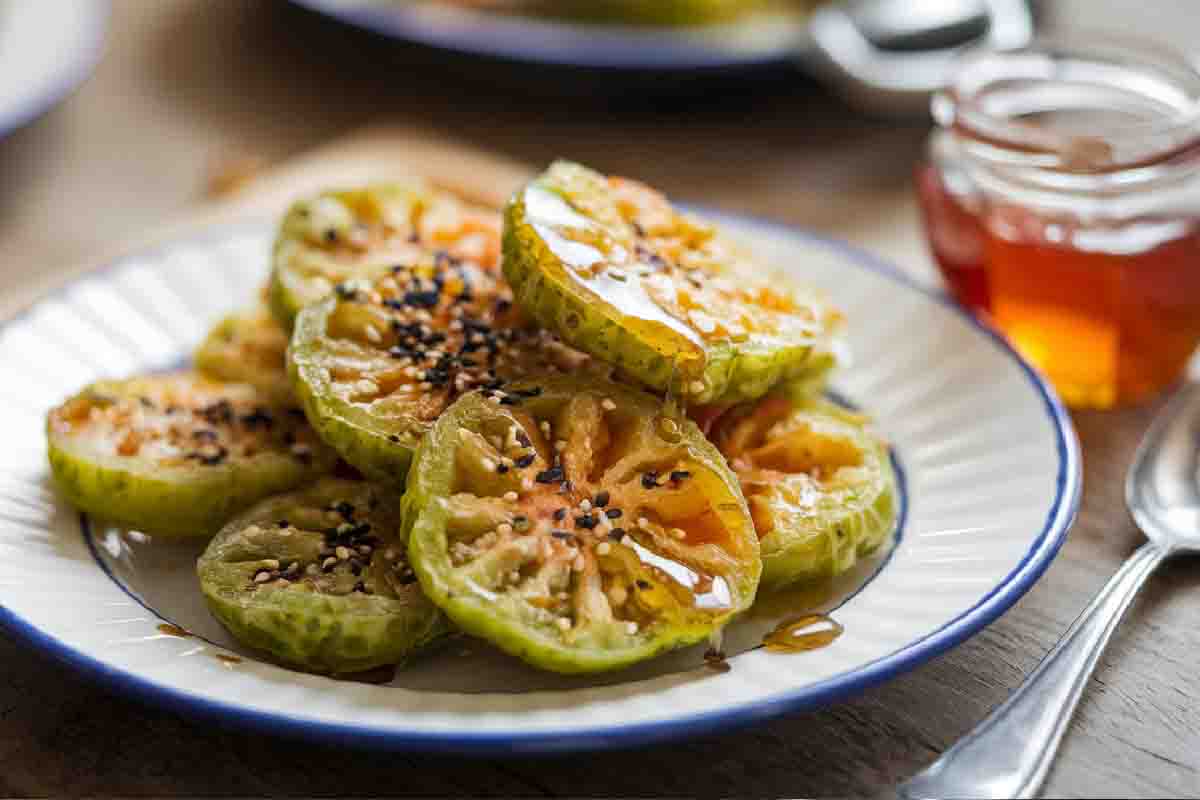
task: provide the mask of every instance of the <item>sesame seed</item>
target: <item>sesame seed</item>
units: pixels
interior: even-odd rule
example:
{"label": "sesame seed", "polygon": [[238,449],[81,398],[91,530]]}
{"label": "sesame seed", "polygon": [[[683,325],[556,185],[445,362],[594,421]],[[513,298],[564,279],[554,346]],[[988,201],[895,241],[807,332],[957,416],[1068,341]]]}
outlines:
{"label": "sesame seed", "polygon": [[289,586],[291,582],[286,578],[279,578],[276,582],[279,587],[285,587]]}
{"label": "sesame seed", "polygon": [[585,512],[591,511],[592,507],[591,501],[585,498],[586,499],[581,500],[579,504],[580,509]]}
{"label": "sesame seed", "polygon": [[317,564],[313,563],[308,565],[305,568],[305,574],[311,576],[315,575],[319,573],[320,569]]}
{"label": "sesame seed", "polygon": [[490,472],[494,472],[496,468],[497,464],[492,458],[484,457],[481,461],[481,465],[484,470]]}
{"label": "sesame seed", "polygon": [[347,560],[350,556],[350,552],[348,548],[344,546],[339,546],[335,549],[335,553],[338,560]]}
{"label": "sesame seed", "polygon": [[618,508],[606,509],[605,516],[609,519],[616,519],[620,518],[623,514],[622,510]]}
{"label": "sesame seed", "polygon": [[699,380],[695,380],[690,383],[689,389],[692,394],[701,394],[705,389],[705,384]]}
{"label": "sesame seed", "polygon": [[568,512],[566,508],[560,508],[554,512],[553,517],[555,521],[559,521],[563,520],[566,516]]}
{"label": "sesame seed", "polygon": [[616,409],[616,404],[612,399],[608,398],[604,398],[601,403],[601,408],[605,411],[611,412]]}
{"label": "sesame seed", "polygon": [[551,433],[551,426],[549,421],[544,420],[539,423],[539,428],[542,433],[547,437],[549,437]]}
{"label": "sesame seed", "polygon": [[586,562],[582,554],[578,554],[572,563],[572,569],[577,572],[581,572],[585,569]]}
{"label": "sesame seed", "polygon": [[501,523],[497,528],[497,533],[503,536],[509,535],[513,533],[513,526],[508,523]]}
{"label": "sesame seed", "polygon": [[650,526],[650,521],[645,517],[643,516],[638,518],[637,522],[637,526],[645,530],[649,530]]}
{"label": "sesame seed", "polygon": [[364,329],[364,333],[369,342],[376,343],[376,344],[382,341],[381,335],[377,329],[374,326],[368,325]]}
{"label": "sesame seed", "polygon": [[606,541],[602,541],[597,545],[595,550],[598,555],[606,555],[610,553],[611,549],[611,545]]}
{"label": "sesame seed", "polygon": [[518,492],[510,490],[504,493],[503,499],[508,502],[516,502],[519,498]]}
{"label": "sesame seed", "polygon": [[487,398],[489,402],[496,405],[500,405],[502,401],[501,396],[494,394]]}
{"label": "sesame seed", "polygon": [[638,623],[633,621],[629,621],[626,625],[626,630],[629,635],[634,635],[638,632],[639,628]]}
{"label": "sesame seed", "polygon": [[571,621],[566,618],[561,617],[556,619],[556,623],[557,627],[564,632],[569,630],[572,626]]}
{"label": "sesame seed", "polygon": [[554,442],[554,448],[557,452],[561,452],[566,449],[567,445],[566,441],[560,439]]}
{"label": "sesame seed", "polygon": [[533,479],[527,476],[522,479],[521,486],[521,490],[525,492],[529,492],[533,489],[534,483]]}
{"label": "sesame seed", "polygon": [[384,556],[385,560],[390,561],[395,561],[398,555],[397,551],[393,548],[388,547],[384,552]]}
{"label": "sesame seed", "polygon": [[369,545],[364,544],[357,547],[357,551],[362,555],[369,555],[373,552],[373,548]]}
{"label": "sesame seed", "polygon": [[264,570],[257,573],[254,578],[254,582],[257,584],[262,584],[267,582],[271,580],[271,574],[267,571]]}
{"label": "sesame seed", "polygon": [[281,566],[279,560],[275,559],[268,559],[263,562],[264,566],[269,569],[277,569]]}
{"label": "sesame seed", "polygon": [[675,538],[681,540],[686,539],[687,534],[683,529],[675,527],[670,530],[670,535]]}
{"label": "sesame seed", "polygon": [[670,479],[674,482],[680,482],[690,477],[691,473],[685,470],[675,470],[670,473]]}
{"label": "sesame seed", "polygon": [[607,592],[610,603],[613,607],[618,607],[624,604],[627,598],[627,591],[623,586],[617,585],[613,585]]}
{"label": "sesame seed", "polygon": [[609,503],[610,497],[610,493],[606,490],[604,490],[595,495],[593,503],[598,508],[604,508]]}

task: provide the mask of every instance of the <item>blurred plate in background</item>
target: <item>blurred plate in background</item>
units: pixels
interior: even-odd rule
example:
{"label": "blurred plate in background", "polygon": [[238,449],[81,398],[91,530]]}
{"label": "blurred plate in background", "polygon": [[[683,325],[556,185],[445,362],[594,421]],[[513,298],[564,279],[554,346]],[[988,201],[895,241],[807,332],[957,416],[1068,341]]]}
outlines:
{"label": "blurred plate in background", "polygon": [[565,67],[667,71],[749,68],[784,64],[795,56],[806,40],[807,16],[801,12],[774,11],[752,14],[730,23],[687,27],[582,24],[565,21],[502,14],[439,3],[411,2],[356,3],[345,0],[293,0],[297,5],[385,37],[467,55]]}
{"label": "blurred plate in background", "polygon": [[99,0],[0,0],[0,138],[33,120],[55,106],[90,75],[101,54],[109,8],[107,3]]}

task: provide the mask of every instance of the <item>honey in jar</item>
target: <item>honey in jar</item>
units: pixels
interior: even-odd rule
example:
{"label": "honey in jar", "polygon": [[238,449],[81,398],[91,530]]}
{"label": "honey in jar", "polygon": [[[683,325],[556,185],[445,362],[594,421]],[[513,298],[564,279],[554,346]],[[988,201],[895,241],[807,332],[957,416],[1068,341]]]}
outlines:
{"label": "honey in jar", "polygon": [[951,292],[962,304],[991,319],[1026,357],[1048,376],[1066,402],[1077,407],[1107,408],[1148,398],[1182,376],[1200,338],[1200,75],[1188,60],[1155,46],[1097,41],[1075,45],[1042,41],[1024,50],[978,54],[966,60],[954,84],[933,101],[938,127],[931,139],[929,161],[918,169],[916,183],[930,247]]}

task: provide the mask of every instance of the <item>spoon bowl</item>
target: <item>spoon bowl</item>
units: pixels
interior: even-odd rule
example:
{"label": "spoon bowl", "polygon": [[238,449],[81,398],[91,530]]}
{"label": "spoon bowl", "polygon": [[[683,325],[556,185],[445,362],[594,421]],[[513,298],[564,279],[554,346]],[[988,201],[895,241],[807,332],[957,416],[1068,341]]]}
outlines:
{"label": "spoon bowl", "polygon": [[1125,484],[1126,504],[1135,522],[1150,540],[1171,553],[1183,550],[1200,551],[1200,384],[1192,384],[1181,389],[1150,427],[1139,447]]}

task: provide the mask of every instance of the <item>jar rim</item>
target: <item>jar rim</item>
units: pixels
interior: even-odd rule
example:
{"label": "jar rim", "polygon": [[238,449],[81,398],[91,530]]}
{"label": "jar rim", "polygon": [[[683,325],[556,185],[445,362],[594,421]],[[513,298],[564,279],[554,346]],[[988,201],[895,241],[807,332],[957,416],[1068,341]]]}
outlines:
{"label": "jar rim", "polygon": [[[1066,37],[1039,36],[1024,47],[1009,50],[977,49],[964,55],[952,83],[933,97],[932,112],[937,124],[981,145],[989,160],[1056,172],[1104,174],[1162,164],[1200,148],[1200,65],[1179,51],[1148,39],[1105,33],[1088,33]],[[1037,119],[1045,112],[1082,111],[1088,99],[1097,101],[1105,91],[1124,102],[1141,104],[1141,116],[1101,132],[1054,130]],[[1095,101],[1094,110],[1109,110],[1108,106]]]}

